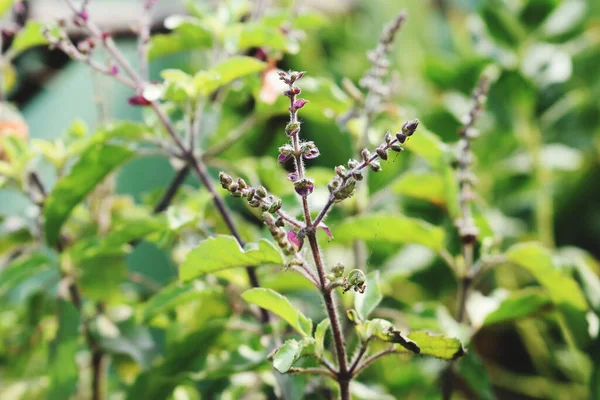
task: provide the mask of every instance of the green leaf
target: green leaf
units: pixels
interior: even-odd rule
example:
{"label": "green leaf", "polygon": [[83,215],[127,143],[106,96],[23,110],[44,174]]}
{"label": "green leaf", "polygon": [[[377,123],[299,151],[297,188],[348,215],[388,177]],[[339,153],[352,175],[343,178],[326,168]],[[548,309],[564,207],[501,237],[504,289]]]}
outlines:
{"label": "green leaf", "polygon": [[326,334],[330,327],[330,320],[327,318],[325,318],[317,325],[314,336],[316,341],[315,348],[315,353],[318,357],[322,357],[324,350],[324,343]]}
{"label": "green leaf", "polygon": [[465,380],[471,390],[472,390],[477,394],[477,398],[481,400],[495,400],[496,398],[492,386],[491,380],[481,359],[477,356],[476,352],[470,350],[460,361],[459,366],[459,373]]}
{"label": "green leaf", "polygon": [[278,249],[269,241],[262,239],[256,244],[247,244],[243,250],[233,236],[219,235],[218,236],[202,241],[198,246],[189,252],[179,270],[179,275],[181,280],[186,281],[193,279],[201,275],[231,268],[271,264],[282,265],[284,261]]}
{"label": "green leaf", "polygon": [[128,390],[126,400],[136,400],[141,398],[154,399],[166,399],[180,383],[189,382],[189,374],[193,371],[202,370],[208,355],[216,341],[221,338],[225,323],[221,320],[214,320],[204,324],[199,330],[178,338],[176,342],[168,344],[164,361],[156,365],[151,369],[137,376],[135,383]]}
{"label": "green leaf", "polygon": [[427,129],[421,124],[420,125],[414,135],[407,141],[406,148],[428,161],[431,166],[438,169],[442,163],[444,163],[445,154],[449,151],[447,145],[435,134]]}
{"label": "green leaf", "polygon": [[47,398],[53,400],[69,399],[75,393],[77,386],[79,369],[76,363],[76,357],[78,350],[78,344],[80,320],[80,313],[71,302],[64,300],[59,300],[58,305],[58,330],[54,344],[54,348],[50,357],[50,365],[48,370],[50,377],[50,386]]}
{"label": "green leaf", "polygon": [[373,271],[367,275],[366,290],[364,294],[356,293],[354,297],[354,305],[359,317],[363,321],[367,319],[383,299],[383,296],[380,289],[380,276],[379,271]]}
{"label": "green leaf", "polygon": [[142,307],[142,317],[145,322],[149,321],[156,316],[162,314],[169,312],[179,305],[190,302],[213,293],[215,289],[206,288],[204,284],[200,282],[189,282],[183,284],[176,282],[164,288],[148,300]]}
{"label": "green leaf", "polygon": [[527,288],[513,293],[507,298],[501,302],[498,308],[486,316],[483,323],[483,326],[507,322],[526,317],[537,312],[551,304],[550,298],[543,292],[535,288]]}
{"label": "green leaf", "polygon": [[199,49],[206,49],[211,47],[213,43],[213,36],[211,32],[198,21],[191,18],[179,24],[170,34],[157,34],[152,36],[150,41],[148,53],[149,59],[152,60],[168,55],[176,53]]}
{"label": "green leaf", "polygon": [[41,275],[42,273],[50,268],[51,261],[46,255],[36,253],[17,259],[13,261],[0,270],[0,299],[6,295],[11,289],[15,288],[22,283],[32,277]]}
{"label": "green leaf", "polygon": [[123,147],[105,144],[93,146],[85,152],[67,175],[58,181],[44,204],[43,214],[45,219],[44,230],[47,244],[54,246],[57,242],[61,228],[75,206],[81,202],[86,196],[91,191],[112,171],[134,155],[132,151]]}
{"label": "green leaf", "polygon": [[261,23],[239,23],[227,27],[225,34],[225,41],[230,49],[234,49],[240,51],[255,47],[266,47],[271,49],[293,53],[297,52],[297,45],[292,41],[287,38],[279,27],[267,26]]}
{"label": "green leaf", "polygon": [[147,126],[143,124],[130,121],[117,121],[102,127],[91,136],[87,136],[73,142],[67,149],[67,156],[70,157],[81,154],[96,146],[112,141],[116,141],[125,143],[141,139],[149,130]]}
{"label": "green leaf", "polygon": [[[137,325],[131,318],[115,326],[106,316],[101,316],[96,319],[96,324],[100,335],[99,340],[101,348],[108,354],[113,354],[126,355],[136,362],[144,371],[150,368],[156,355],[156,347],[149,328]],[[108,328],[101,329],[101,323],[108,325]]]}
{"label": "green leaf", "polygon": [[585,251],[577,248],[566,248],[561,250],[561,254],[564,258],[566,263],[573,265],[575,271],[575,275],[580,284],[588,303],[597,315],[600,315],[600,279],[598,275],[600,272],[600,264],[594,259],[592,255]]}
{"label": "green leaf", "polygon": [[29,20],[21,30],[16,35],[9,51],[11,58],[31,48],[49,43],[42,33],[44,26],[40,21]]}
{"label": "green leaf", "polygon": [[93,300],[108,302],[112,302],[118,300],[121,295],[120,285],[127,279],[127,268],[122,254],[112,255],[108,254],[104,254],[99,256],[80,261],[77,265],[80,272],[79,282],[84,296]]}
{"label": "green leaf", "polygon": [[517,18],[507,7],[500,4],[492,4],[493,2],[487,2],[480,13],[487,27],[487,30],[496,42],[506,46],[515,48],[519,46],[526,36],[525,30]]}
{"label": "green leaf", "polygon": [[535,243],[523,243],[511,247],[506,254],[508,260],[528,271],[546,291],[548,295],[564,316],[566,325],[573,335],[579,347],[586,346],[589,340],[588,324],[586,316],[588,305],[581,289],[572,277],[557,269],[554,264],[552,254],[540,245]]}
{"label": "green leaf", "polygon": [[506,255],[508,260],[524,268],[533,275],[536,279],[547,291],[551,299],[555,304],[569,307],[577,310],[584,311],[588,310],[585,298],[580,288],[574,280],[569,276],[556,269],[553,262],[551,253],[540,245],[533,243],[526,243],[516,245],[510,248]]}
{"label": "green leaf", "polygon": [[408,338],[417,343],[421,351],[420,354],[448,360],[453,360],[463,356],[465,352],[460,341],[458,339],[450,338],[439,335],[433,335],[427,332],[413,332],[407,335]]}
{"label": "green leaf", "polygon": [[272,312],[286,321],[301,334],[305,336],[312,336],[312,321],[301,313],[297,308],[292,305],[286,297],[270,289],[262,288],[254,288],[244,292],[241,297],[246,301]]}
{"label": "green leaf", "polygon": [[299,343],[295,340],[291,339],[286,341],[277,351],[273,358],[273,366],[281,373],[286,373],[291,367],[296,360],[297,355],[299,350]]}
{"label": "green leaf", "polygon": [[445,205],[447,194],[445,188],[444,178],[440,174],[429,172],[414,172],[410,171],[403,174],[391,187],[394,193],[419,199],[425,200],[437,205]]}
{"label": "green leaf", "polygon": [[363,343],[367,343],[370,338],[377,338],[386,342],[395,343],[399,344],[405,349],[416,354],[420,354],[421,350],[415,342],[404,335],[400,331],[395,328],[393,324],[386,320],[375,318],[356,325],[357,332]]}
{"label": "green leaf", "polygon": [[315,355],[315,339],[311,337],[305,337],[299,342],[292,339],[287,341],[278,349],[273,358],[273,366],[281,373],[287,373],[289,370],[297,360],[304,356]]}
{"label": "green leaf", "polygon": [[228,84],[239,78],[261,71],[267,67],[265,63],[253,57],[243,56],[233,56],[207,71],[199,71],[194,78],[194,83],[197,92],[204,95],[208,95],[220,87]]}
{"label": "green leaf", "polygon": [[8,252],[11,251],[17,247],[22,246],[32,241],[33,237],[31,233],[28,228],[21,228],[7,233],[0,236],[0,255],[3,255]]}
{"label": "green leaf", "polygon": [[14,1],[15,0],[0,0],[0,17],[4,16],[5,13],[10,10],[13,5]]}
{"label": "green leaf", "polygon": [[376,240],[395,244],[416,243],[433,249],[438,251],[444,248],[445,235],[443,229],[432,225],[424,221],[397,214],[389,214],[380,213],[360,216],[346,219],[332,229],[336,240],[347,243],[357,240]]}

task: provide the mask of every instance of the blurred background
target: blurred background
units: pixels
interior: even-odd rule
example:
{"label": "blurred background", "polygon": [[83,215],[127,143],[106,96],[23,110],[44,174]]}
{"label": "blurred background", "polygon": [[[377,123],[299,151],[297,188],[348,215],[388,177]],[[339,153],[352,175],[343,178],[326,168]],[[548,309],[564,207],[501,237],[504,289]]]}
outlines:
{"label": "blurred background", "polygon": [[[283,69],[306,70],[310,76],[326,78],[336,86],[319,100],[319,91],[307,95],[312,104],[303,115],[306,138],[317,142],[323,156],[315,160],[310,166],[331,168],[353,156],[350,138],[354,127],[342,128],[335,119],[351,106],[341,88],[344,77],[356,83],[370,66],[365,53],[376,46],[382,27],[404,8],[409,14],[391,55],[393,109],[376,122],[379,138],[386,129],[400,129],[400,120],[417,117],[446,143],[455,144],[461,116],[469,109],[469,96],[483,68],[493,62],[501,71],[489,94],[488,109],[480,123],[481,136],[474,142],[478,195],[486,206],[489,223],[508,245],[519,240],[539,240],[551,248],[579,247],[600,259],[600,19],[600,0],[466,0],[326,1],[277,2],[279,6],[304,7],[318,11],[315,17],[303,23],[299,50],[286,55],[277,66]],[[107,119],[142,119],[140,109],[127,105],[130,90],[92,72],[83,64],[71,62],[63,53],[38,46],[20,55],[2,71],[7,98],[21,110],[30,138],[57,138],[78,119],[92,127]],[[513,324],[494,326],[481,330],[473,340],[486,371],[498,399],[589,399],[590,360],[581,353],[571,354],[555,324],[542,320],[527,319]],[[440,300],[452,307],[451,297],[457,286],[448,267],[418,252],[405,255],[405,267],[387,275],[398,296],[385,302],[390,309],[401,309]],[[434,384],[437,369],[424,360],[400,364],[387,360],[367,373],[386,382],[386,392],[397,398],[439,398],[439,391]],[[140,203],[148,202],[148,194],[164,188],[173,176],[173,166],[163,157],[141,157],[127,164],[116,178],[117,191]],[[222,153],[223,160],[240,160],[252,155],[274,159],[286,116],[256,105],[259,120],[245,140]],[[132,32],[140,2],[133,0],[93,0],[91,11],[101,28],[115,33],[118,44],[136,63],[136,42]],[[164,250],[145,242],[128,257],[128,267],[163,285],[176,277],[175,264]],[[3,16],[3,48],[10,47],[12,28],[30,18],[48,21],[68,15],[60,0],[25,1],[23,9]],[[231,99],[218,113],[222,123],[213,127],[210,113],[203,123],[214,135],[204,140],[212,142],[254,108],[243,100]],[[406,168],[420,169],[419,161],[401,157],[368,182],[371,192],[385,199],[389,184]],[[404,213],[451,227],[442,208],[405,196],[399,196]],[[154,79],[164,68],[201,69],[206,59],[192,52],[159,58],[151,64]],[[0,214],[6,218],[28,218],[32,204],[17,192],[1,191]],[[183,1],[163,0],[155,10],[154,33],[167,32],[163,22],[167,15],[187,12]],[[519,287],[528,280],[508,268],[495,274],[483,287]],[[389,248],[373,248],[368,265],[377,267],[389,258]],[[95,99],[100,94],[109,99],[108,109],[100,109]],[[45,179],[54,179],[51,172],[42,170]],[[479,393],[472,398],[494,398]],[[188,184],[197,186],[196,180],[189,178]]]}

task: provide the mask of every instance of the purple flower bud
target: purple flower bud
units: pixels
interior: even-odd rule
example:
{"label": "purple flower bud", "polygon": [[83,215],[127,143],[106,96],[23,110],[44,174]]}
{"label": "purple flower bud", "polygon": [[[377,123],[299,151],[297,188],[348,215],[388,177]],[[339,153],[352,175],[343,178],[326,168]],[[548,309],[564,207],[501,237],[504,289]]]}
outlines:
{"label": "purple flower bud", "polygon": [[139,94],[134,96],[133,96],[128,99],[128,103],[133,106],[147,106],[151,105],[151,102],[146,99],[143,95]]}
{"label": "purple flower bud", "polygon": [[89,13],[88,13],[87,9],[84,9],[79,13],[79,17],[84,21],[88,21],[89,17]]}
{"label": "purple flower bud", "polygon": [[298,180],[298,176],[296,172],[293,172],[288,174],[287,179],[293,182],[297,181]]}
{"label": "purple flower bud", "polygon": [[299,132],[300,128],[300,125],[297,123],[288,123],[285,129],[286,135],[290,136],[294,136],[295,135]]}
{"label": "purple flower bud", "polygon": [[398,141],[398,142],[402,144],[406,142],[407,137],[404,133],[400,132],[398,132],[396,133],[396,137]]}
{"label": "purple flower bud", "polygon": [[293,108],[297,110],[303,108],[308,102],[307,100],[300,98],[296,100],[293,105]]}
{"label": "purple flower bud", "polygon": [[278,157],[278,163],[282,164],[287,162],[288,161],[292,158],[292,154],[286,153],[280,153]]}
{"label": "purple flower bud", "polygon": [[297,72],[296,77],[296,81],[301,79],[305,74],[306,72],[304,71],[300,71],[302,72]]}
{"label": "purple flower bud", "polygon": [[112,65],[110,68],[110,74],[114,76],[118,75],[119,71],[119,67],[116,65]]}
{"label": "purple flower bud", "polygon": [[301,248],[302,245],[295,231],[294,230],[290,230],[287,234],[287,237],[290,242],[298,248]]}
{"label": "purple flower bud", "polygon": [[402,132],[407,136],[411,136],[416,130],[418,126],[420,121],[418,119],[414,119],[404,123],[402,127]]}
{"label": "purple flower bud", "polygon": [[305,178],[295,182],[295,191],[302,197],[306,197],[312,193],[314,189],[314,183],[311,179]]}
{"label": "purple flower bud", "polygon": [[295,87],[295,86],[291,88],[290,89],[291,93],[294,95],[299,95],[301,93],[301,89],[299,87]]}
{"label": "purple flower bud", "polygon": [[309,152],[303,155],[305,159],[313,159],[319,156],[320,154],[319,149],[316,147],[314,147],[310,149]]}

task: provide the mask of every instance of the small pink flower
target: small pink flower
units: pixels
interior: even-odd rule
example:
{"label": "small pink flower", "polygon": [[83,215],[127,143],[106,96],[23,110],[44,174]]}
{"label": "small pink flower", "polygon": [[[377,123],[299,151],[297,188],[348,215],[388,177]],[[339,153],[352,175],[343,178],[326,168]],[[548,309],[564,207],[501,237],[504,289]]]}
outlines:
{"label": "small pink flower", "polygon": [[287,237],[290,242],[298,248],[302,247],[301,246],[300,240],[299,240],[297,235],[295,231],[294,230],[290,230],[287,234]]}
{"label": "small pink flower", "polygon": [[307,100],[300,98],[294,102],[293,108],[297,110],[303,108],[308,102]]}

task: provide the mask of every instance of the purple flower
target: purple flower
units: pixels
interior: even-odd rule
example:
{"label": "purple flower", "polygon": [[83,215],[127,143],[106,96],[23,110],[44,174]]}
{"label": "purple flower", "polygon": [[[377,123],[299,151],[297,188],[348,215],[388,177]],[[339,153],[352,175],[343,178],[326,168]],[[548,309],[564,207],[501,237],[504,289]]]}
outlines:
{"label": "purple flower", "polygon": [[303,108],[308,102],[307,100],[300,98],[296,100],[295,101],[293,105],[294,109],[298,110],[299,109]]}
{"label": "purple flower", "polygon": [[292,172],[288,174],[287,179],[293,182],[297,181],[298,180],[298,176],[296,172]]}
{"label": "purple flower", "polygon": [[301,248],[302,245],[295,231],[294,230],[290,230],[287,234],[287,237],[290,242],[298,248]]}
{"label": "purple flower", "polygon": [[114,76],[118,75],[119,71],[119,67],[116,65],[112,65],[110,68],[110,74]]}
{"label": "purple flower", "polygon": [[84,21],[87,21],[89,18],[89,14],[87,10],[88,9],[84,9],[79,13],[79,17]]}

